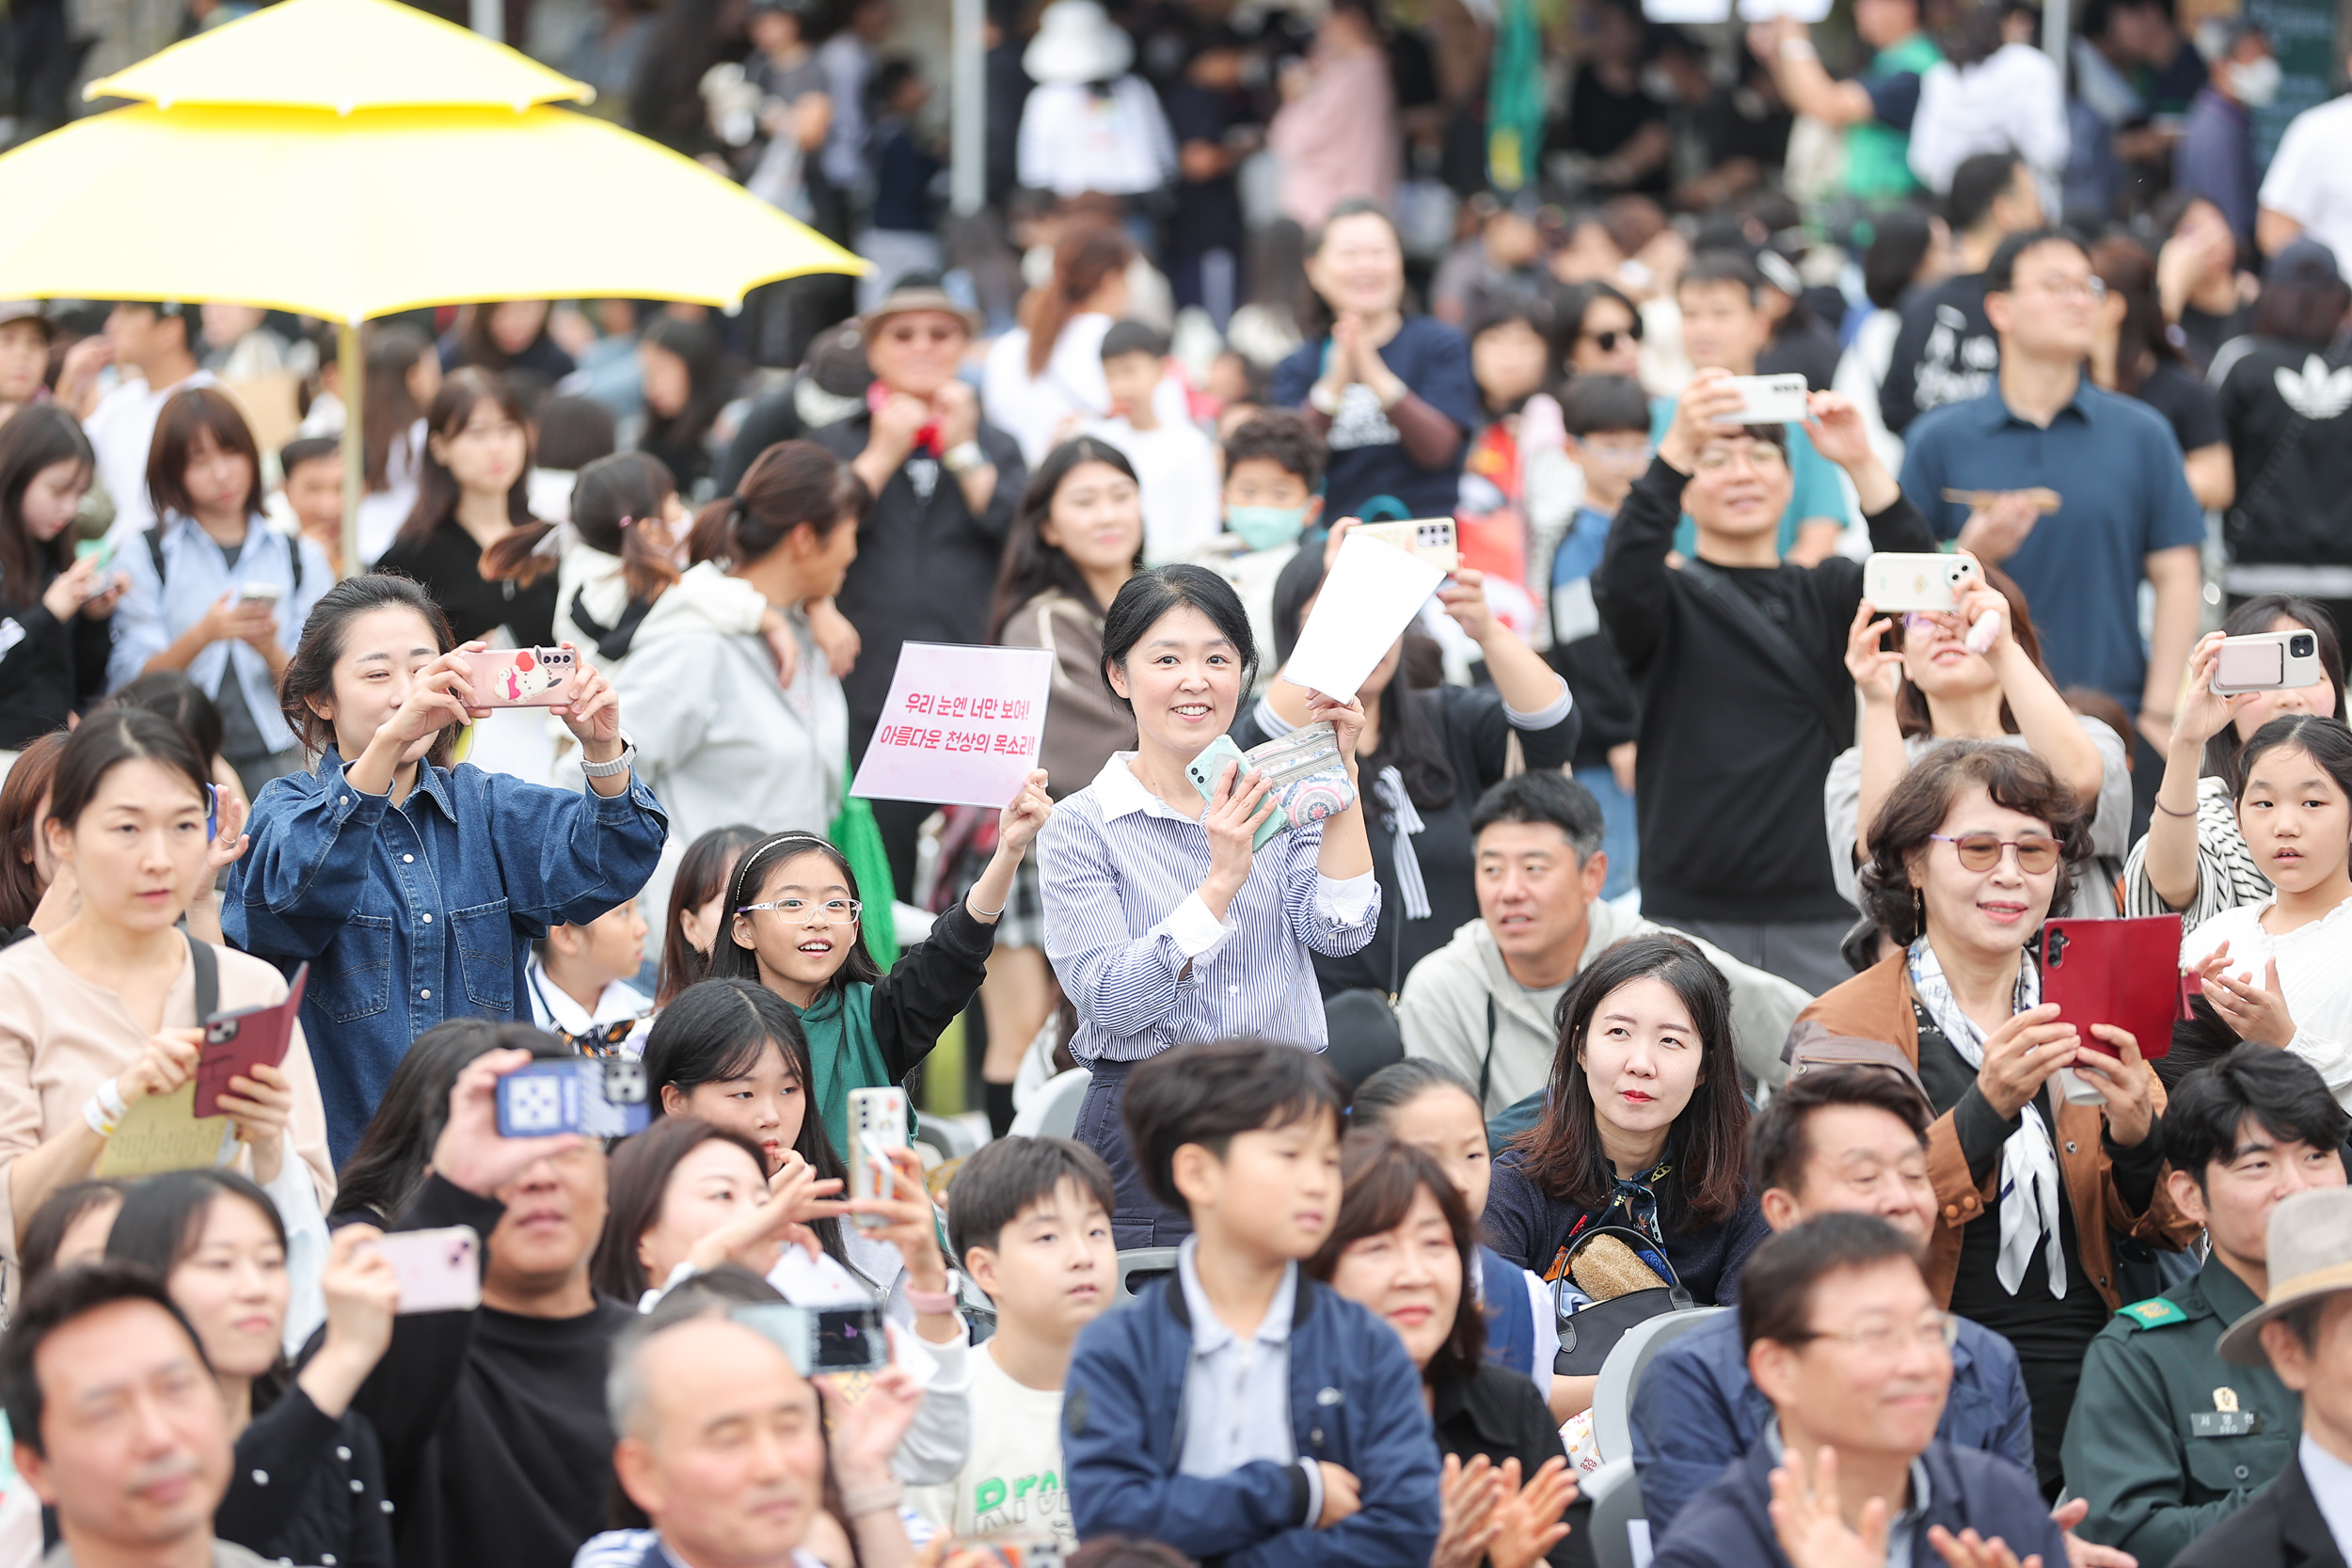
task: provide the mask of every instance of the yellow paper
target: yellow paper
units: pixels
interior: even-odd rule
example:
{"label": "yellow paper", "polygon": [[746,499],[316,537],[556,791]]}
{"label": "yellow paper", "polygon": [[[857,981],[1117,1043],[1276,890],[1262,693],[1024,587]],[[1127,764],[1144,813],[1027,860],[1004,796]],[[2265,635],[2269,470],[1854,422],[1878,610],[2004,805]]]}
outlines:
{"label": "yellow paper", "polygon": [[140,1177],[176,1170],[211,1167],[219,1164],[230,1122],[227,1117],[197,1118],[192,1112],[196,1086],[192,1080],[168,1096],[144,1098],[133,1103],[99,1158],[94,1174],[100,1178]]}

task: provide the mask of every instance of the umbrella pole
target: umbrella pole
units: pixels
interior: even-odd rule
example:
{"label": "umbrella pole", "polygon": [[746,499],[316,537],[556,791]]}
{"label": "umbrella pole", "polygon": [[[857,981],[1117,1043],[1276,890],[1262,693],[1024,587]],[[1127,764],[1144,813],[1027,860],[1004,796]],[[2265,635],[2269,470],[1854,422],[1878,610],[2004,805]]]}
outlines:
{"label": "umbrella pole", "polygon": [[364,488],[364,442],[362,431],[362,406],[364,370],[358,325],[346,322],[338,325],[337,340],[340,387],[345,412],[345,422],[341,439],[342,468],[342,553],[343,576],[356,576],[362,570],[358,558],[358,510]]}

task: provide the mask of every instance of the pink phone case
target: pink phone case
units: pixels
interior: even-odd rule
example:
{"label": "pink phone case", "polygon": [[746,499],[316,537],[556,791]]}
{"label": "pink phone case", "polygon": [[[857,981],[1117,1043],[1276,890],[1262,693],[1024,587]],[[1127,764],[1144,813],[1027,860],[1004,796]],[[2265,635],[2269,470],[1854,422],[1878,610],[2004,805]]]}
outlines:
{"label": "pink phone case", "polygon": [[373,1245],[392,1263],[401,1282],[397,1312],[403,1314],[452,1310],[471,1310],[481,1304],[480,1236],[471,1227],[463,1226],[385,1234]]}
{"label": "pink phone case", "polygon": [[564,647],[475,651],[467,655],[474,707],[548,707],[568,702],[578,675],[578,654]]}

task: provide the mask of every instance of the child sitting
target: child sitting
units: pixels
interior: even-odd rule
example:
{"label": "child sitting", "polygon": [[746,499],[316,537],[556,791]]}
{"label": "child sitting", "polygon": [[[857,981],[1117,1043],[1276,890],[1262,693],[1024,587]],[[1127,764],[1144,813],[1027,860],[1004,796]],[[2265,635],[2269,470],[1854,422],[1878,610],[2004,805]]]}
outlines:
{"label": "child sitting", "polygon": [[1553,666],[1568,683],[1584,722],[1572,762],[1573,773],[1601,805],[1609,872],[1601,895],[1613,899],[1634,887],[1639,855],[1633,791],[1639,714],[1631,683],[1600,631],[1590,578],[1600,562],[1613,519],[1651,457],[1648,404],[1638,384],[1625,375],[1591,374],[1576,376],[1562,390],[1562,411],[1567,455],[1583,475],[1583,497],[1551,559],[1549,589]]}
{"label": "child sitting", "polygon": [[1159,1202],[1187,1209],[1194,1233],[1181,1244],[1174,1276],[1153,1284],[1131,1308],[1101,1318],[1081,1333],[1066,1383],[1064,1442],[1073,1522],[1081,1538],[1116,1533],[1161,1540],[1198,1559],[1236,1557],[1263,1545],[1288,1562],[1363,1568],[1425,1568],[1438,1533],[1439,1466],[1418,1370],[1387,1323],[1301,1273],[1332,1226],[1339,1205],[1339,1120],[1346,1088],[1318,1054],[1260,1040],[1175,1046],[1137,1066],[1125,1081],[1123,1117],[1145,1183]]}
{"label": "child sitting", "polygon": [[947,1226],[952,1250],[997,1310],[995,1334],[971,1354],[971,1459],[952,1483],[914,1497],[917,1510],[957,1538],[998,1537],[1076,1546],[1061,1453],[1062,1390],[1077,1334],[1112,1304],[1119,1268],[1110,1222],[1115,1204],[1111,1173],[1097,1155],[1073,1140],[1010,1136],[992,1143],[961,1164],[947,1191]]}
{"label": "child sitting", "polygon": [[1225,533],[1202,546],[1194,560],[1226,577],[1243,602],[1258,646],[1274,646],[1272,603],[1276,581],[1299,547],[1303,536],[1320,523],[1323,504],[1320,492],[1327,452],[1321,437],[1295,412],[1268,409],[1250,417],[1226,438],[1223,493]]}
{"label": "child sitting", "polygon": [[643,1041],[628,1042],[653,1009],[650,998],[628,982],[640,973],[647,927],[639,912],[638,900],[633,898],[586,925],[551,925],[546,937],[534,941],[526,978],[533,1022],[587,1055],[608,1055],[625,1048],[631,1053],[641,1053]]}
{"label": "child sitting", "polygon": [[1215,452],[1206,436],[1189,423],[1161,418],[1153,401],[1167,375],[1166,341],[1148,325],[1123,320],[1113,325],[1104,335],[1100,354],[1112,405],[1110,418],[1095,422],[1088,431],[1123,451],[1136,467],[1142,494],[1145,531],[1144,563],[1149,566],[1190,559],[1198,546],[1219,531],[1220,501],[1216,489]]}

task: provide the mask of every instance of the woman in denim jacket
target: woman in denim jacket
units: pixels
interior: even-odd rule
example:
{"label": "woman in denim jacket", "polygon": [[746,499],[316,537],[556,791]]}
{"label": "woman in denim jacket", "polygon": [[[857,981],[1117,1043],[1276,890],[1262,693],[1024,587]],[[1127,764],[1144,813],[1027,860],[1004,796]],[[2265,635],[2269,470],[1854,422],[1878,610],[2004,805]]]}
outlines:
{"label": "woman in denim jacket", "polygon": [[633,748],[620,728],[617,695],[583,658],[573,703],[553,709],[580,741],[588,791],[552,788],[448,761],[459,722],[488,710],[470,705],[467,665],[444,618],[421,587],[406,578],[374,575],[342,581],[320,599],[280,688],[285,717],[319,758],[310,771],[275,780],[255,802],[249,851],[230,868],[221,894],[223,930],[232,944],[287,966],[307,958],[312,967],[301,1014],[307,1034],[322,1042],[316,1060],[331,1149],[339,1164],[351,1152],[409,1042],[446,1017],[515,1017],[530,942],[554,924],[584,925],[637,895],[653,871],[668,829],[662,808],[632,773]]}

